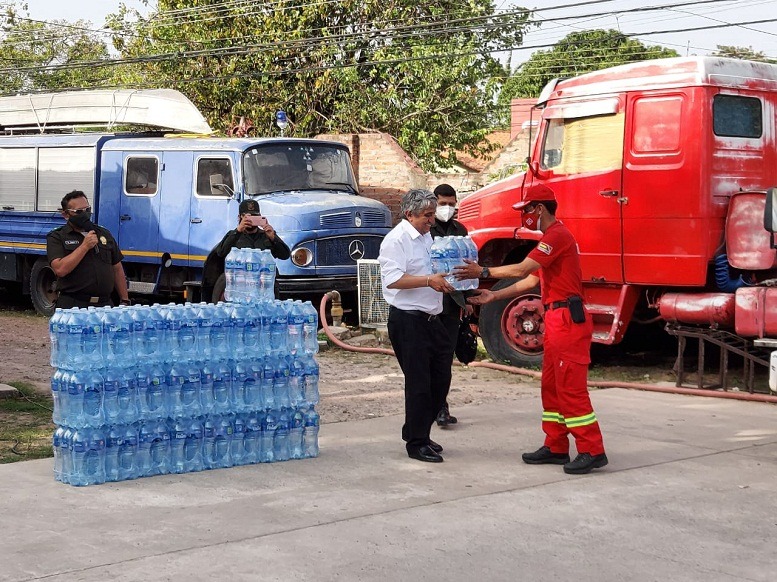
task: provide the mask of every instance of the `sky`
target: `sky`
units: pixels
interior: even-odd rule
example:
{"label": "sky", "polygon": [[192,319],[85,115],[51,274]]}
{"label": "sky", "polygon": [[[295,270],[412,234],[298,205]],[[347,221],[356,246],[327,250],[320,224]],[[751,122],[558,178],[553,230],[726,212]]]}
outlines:
{"label": "sky", "polygon": [[[568,0],[494,0],[498,9],[509,10],[519,5],[536,10],[535,15],[544,22],[541,27],[532,31],[526,36],[523,49],[513,51],[512,58],[513,65],[525,61],[534,50],[545,49],[572,32],[594,28],[616,29],[626,34],[637,34],[636,38],[647,45],[659,45],[674,49],[681,55],[705,55],[714,51],[717,45],[729,45],[749,47],[777,60],[777,0],[708,0],[704,2],[684,0],[582,0],[575,2]],[[26,0],[32,18],[43,20],[62,19],[73,21],[80,19],[89,20],[98,27],[102,26],[106,15],[117,10],[120,0],[69,1],[65,0]],[[664,31],[722,25],[726,27],[704,30],[668,33]],[[124,0],[125,5],[146,10],[140,0]],[[635,8],[652,7],[665,7],[657,11],[633,12]],[[739,24],[761,20],[772,20],[766,23]],[[649,32],[661,32],[661,34],[645,34]]]}

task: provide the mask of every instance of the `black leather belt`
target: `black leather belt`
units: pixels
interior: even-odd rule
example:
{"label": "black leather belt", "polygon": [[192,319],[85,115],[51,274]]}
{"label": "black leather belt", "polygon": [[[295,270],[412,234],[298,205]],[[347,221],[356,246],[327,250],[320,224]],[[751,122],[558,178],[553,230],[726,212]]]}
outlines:
{"label": "black leather belt", "polygon": [[429,321],[433,321],[439,318],[439,315],[435,315],[419,310],[407,310],[401,309],[391,306],[389,310],[394,310],[399,312],[417,317],[420,317]]}
{"label": "black leather belt", "polygon": [[60,294],[64,296],[69,297],[78,301],[83,302],[94,304],[110,302],[110,296],[93,296],[88,294],[78,293],[73,293],[61,292]]}

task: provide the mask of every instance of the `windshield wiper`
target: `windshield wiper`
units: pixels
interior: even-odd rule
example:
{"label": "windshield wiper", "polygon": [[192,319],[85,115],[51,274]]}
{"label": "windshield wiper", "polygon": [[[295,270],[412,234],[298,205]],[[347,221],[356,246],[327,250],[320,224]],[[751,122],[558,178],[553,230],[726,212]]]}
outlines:
{"label": "windshield wiper", "polygon": [[357,190],[355,189],[351,183],[341,182],[326,182],[323,184],[328,185],[334,185],[345,186],[349,192],[356,194],[358,194]]}

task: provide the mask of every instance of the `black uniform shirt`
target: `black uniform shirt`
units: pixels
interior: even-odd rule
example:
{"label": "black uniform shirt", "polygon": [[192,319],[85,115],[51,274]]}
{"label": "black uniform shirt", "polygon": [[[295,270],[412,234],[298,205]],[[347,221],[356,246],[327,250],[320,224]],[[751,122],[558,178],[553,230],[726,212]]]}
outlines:
{"label": "black uniform shirt", "polygon": [[236,230],[229,231],[222,240],[215,248],[216,254],[223,259],[227,256],[232,248],[247,248],[265,250],[270,250],[273,257],[277,259],[284,260],[290,258],[290,249],[280,237],[276,234],[272,242],[263,230],[259,229],[253,233],[241,233]]}
{"label": "black uniform shirt", "polygon": [[[97,245],[87,253],[77,266],[67,275],[58,279],[58,289],[64,294],[83,294],[93,296],[107,297],[113,292],[115,282],[113,266],[122,260],[123,256],[111,233],[106,229],[96,225],[95,230],[98,240]],[[50,265],[53,260],[66,257],[83,243],[84,235],[72,228],[69,223],[63,226],[53,230],[47,236],[47,257]]]}

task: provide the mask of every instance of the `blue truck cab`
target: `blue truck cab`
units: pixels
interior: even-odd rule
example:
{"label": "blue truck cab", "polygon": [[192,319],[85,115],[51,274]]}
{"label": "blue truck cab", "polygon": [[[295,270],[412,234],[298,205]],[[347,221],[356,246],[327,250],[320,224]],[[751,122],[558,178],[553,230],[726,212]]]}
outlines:
{"label": "blue truck cab", "polygon": [[277,138],[224,138],[173,136],[145,133],[34,134],[0,137],[0,279],[23,293],[29,293],[38,312],[52,313],[56,296],[56,280],[46,260],[46,234],[65,223],[59,212],[60,199],[73,189],[85,191],[94,210],[94,221],[112,232],[125,257],[123,262],[131,293],[152,296],[166,295],[181,298],[201,281],[207,256],[228,230],[237,227],[239,202],[250,197],[259,201],[261,211],[292,251],[290,260],[276,261],[280,295],[357,290],[356,260],[377,258],[381,240],[391,227],[391,213],[383,203],[359,196],[347,147],[340,143],[313,139]]}

